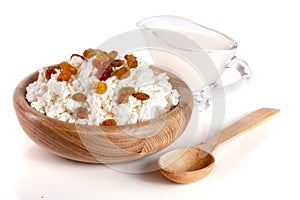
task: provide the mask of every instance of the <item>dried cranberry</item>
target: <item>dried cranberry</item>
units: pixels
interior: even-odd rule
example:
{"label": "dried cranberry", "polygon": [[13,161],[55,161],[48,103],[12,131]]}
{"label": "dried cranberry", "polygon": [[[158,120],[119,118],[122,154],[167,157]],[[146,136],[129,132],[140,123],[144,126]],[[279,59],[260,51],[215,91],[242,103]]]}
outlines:
{"label": "dried cranberry", "polygon": [[99,70],[97,76],[100,81],[105,81],[109,78],[111,77],[111,72],[109,70],[105,69],[103,70]]}

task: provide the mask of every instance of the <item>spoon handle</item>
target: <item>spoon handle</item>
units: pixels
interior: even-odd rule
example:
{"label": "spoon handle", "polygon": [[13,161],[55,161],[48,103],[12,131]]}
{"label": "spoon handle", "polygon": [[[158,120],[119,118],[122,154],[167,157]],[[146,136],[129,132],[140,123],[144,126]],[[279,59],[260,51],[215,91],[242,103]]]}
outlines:
{"label": "spoon handle", "polygon": [[199,145],[201,149],[209,150],[211,151],[216,149],[227,142],[240,135],[260,125],[271,118],[272,117],[280,111],[279,109],[267,108],[262,108],[258,110],[257,110],[238,121],[222,131],[218,134],[210,138],[203,143]]}

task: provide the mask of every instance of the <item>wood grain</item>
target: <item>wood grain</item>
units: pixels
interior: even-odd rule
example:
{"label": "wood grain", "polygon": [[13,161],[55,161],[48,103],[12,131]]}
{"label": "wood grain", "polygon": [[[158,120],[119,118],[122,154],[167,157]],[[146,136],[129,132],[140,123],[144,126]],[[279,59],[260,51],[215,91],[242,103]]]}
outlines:
{"label": "wood grain", "polygon": [[193,99],[192,94],[189,88],[182,80],[172,73],[166,72],[174,89],[177,89],[181,96],[179,103],[175,108],[166,114],[155,119],[140,123],[123,126],[101,126],[77,125],[50,118],[38,112],[31,107],[25,99],[26,91],[26,87],[31,83],[38,79],[38,72],[34,72],[19,83],[14,92],[13,101],[16,114],[20,124],[26,134],[37,144],[49,151],[59,156],[72,160],[90,163],[113,163],[124,162],[139,159],[156,152],[164,148],[172,143],[182,134],[188,123],[192,112],[193,104]]}
{"label": "wood grain", "polygon": [[262,108],[258,110],[257,110],[230,126],[225,129],[218,134],[210,138],[204,143],[198,145],[198,148],[205,149],[209,149],[212,151],[218,148],[222,145],[235,138],[249,131],[262,124],[280,112],[280,110],[279,109],[269,108]]}

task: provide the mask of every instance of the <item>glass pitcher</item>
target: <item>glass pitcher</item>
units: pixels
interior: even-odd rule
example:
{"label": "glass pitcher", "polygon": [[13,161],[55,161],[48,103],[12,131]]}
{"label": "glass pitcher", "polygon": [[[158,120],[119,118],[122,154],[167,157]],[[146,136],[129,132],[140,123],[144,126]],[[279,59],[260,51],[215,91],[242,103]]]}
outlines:
{"label": "glass pitcher", "polygon": [[[237,43],[231,38],[215,30],[205,27],[185,18],[176,16],[165,15],[161,16],[156,16],[147,18],[137,22],[137,27],[143,32],[146,41],[150,49],[152,45],[157,50],[150,50],[151,55],[155,64],[168,67],[168,70],[173,69],[181,78],[187,82],[193,92],[201,91],[207,86],[215,85],[216,82],[227,68],[235,68],[239,73],[242,80],[249,80],[251,75],[250,70],[246,62],[235,57],[235,53],[237,48]],[[160,47],[160,51],[158,51],[156,47]]]}

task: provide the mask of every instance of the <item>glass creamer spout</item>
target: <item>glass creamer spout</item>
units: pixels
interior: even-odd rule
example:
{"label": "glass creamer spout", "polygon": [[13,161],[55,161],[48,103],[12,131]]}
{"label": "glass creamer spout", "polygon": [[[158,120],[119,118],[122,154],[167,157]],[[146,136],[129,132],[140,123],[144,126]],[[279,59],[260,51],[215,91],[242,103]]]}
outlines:
{"label": "glass creamer spout", "polygon": [[[179,49],[189,51],[197,52],[214,53],[219,52],[228,53],[228,51],[234,51],[237,47],[237,43],[232,39],[224,34],[217,31],[201,25],[183,17],[167,15],[163,15],[159,16],[155,16],[143,19],[136,24],[138,28],[143,29],[152,29],[154,33],[160,40],[165,42]],[[178,38],[174,38],[170,37],[170,34],[164,34],[163,30],[173,31],[192,40],[194,42],[183,43],[178,42]]]}

